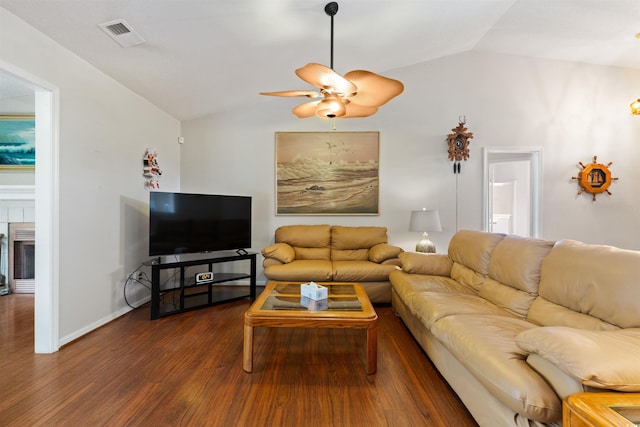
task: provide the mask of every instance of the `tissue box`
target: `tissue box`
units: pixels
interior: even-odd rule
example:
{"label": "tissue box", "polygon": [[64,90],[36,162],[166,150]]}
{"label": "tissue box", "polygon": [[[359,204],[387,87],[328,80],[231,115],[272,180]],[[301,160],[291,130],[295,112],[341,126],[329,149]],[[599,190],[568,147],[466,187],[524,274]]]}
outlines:
{"label": "tissue box", "polygon": [[301,296],[309,298],[313,300],[319,300],[328,298],[328,288],[317,284],[313,281],[301,285]]}

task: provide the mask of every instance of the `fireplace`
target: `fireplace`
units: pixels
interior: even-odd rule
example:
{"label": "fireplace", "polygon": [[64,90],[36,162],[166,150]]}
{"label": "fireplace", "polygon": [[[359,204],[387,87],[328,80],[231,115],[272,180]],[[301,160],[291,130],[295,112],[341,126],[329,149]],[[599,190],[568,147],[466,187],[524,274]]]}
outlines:
{"label": "fireplace", "polygon": [[18,293],[35,293],[35,223],[9,223],[9,238],[8,242],[9,256],[8,281],[11,292]]}

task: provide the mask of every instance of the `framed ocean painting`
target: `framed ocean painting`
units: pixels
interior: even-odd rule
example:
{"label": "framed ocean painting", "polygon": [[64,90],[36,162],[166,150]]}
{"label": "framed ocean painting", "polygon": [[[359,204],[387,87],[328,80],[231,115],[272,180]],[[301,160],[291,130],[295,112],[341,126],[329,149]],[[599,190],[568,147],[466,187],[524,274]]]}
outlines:
{"label": "framed ocean painting", "polygon": [[379,215],[379,132],[276,132],[275,138],[276,180],[276,215]]}
{"label": "framed ocean painting", "polygon": [[0,115],[0,170],[33,170],[35,167],[35,157],[36,153],[35,140],[35,119],[34,115]]}

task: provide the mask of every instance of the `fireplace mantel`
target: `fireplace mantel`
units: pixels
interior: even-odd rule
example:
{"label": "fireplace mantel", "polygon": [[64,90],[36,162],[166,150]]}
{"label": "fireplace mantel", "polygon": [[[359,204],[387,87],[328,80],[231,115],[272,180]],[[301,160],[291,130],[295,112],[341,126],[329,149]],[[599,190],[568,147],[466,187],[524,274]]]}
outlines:
{"label": "fireplace mantel", "polygon": [[35,200],[35,185],[0,185],[0,201],[7,200],[5,201],[16,200]]}

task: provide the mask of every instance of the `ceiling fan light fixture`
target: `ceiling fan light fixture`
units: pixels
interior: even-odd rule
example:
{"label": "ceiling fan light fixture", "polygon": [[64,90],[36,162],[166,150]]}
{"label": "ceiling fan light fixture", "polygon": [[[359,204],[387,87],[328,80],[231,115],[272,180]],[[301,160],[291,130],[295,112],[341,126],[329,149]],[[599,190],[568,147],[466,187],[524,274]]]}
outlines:
{"label": "ceiling fan light fixture", "polygon": [[640,115],[640,99],[637,99],[637,100],[631,103],[630,106],[631,113],[634,115]]}
{"label": "ceiling fan light fixture", "polygon": [[344,103],[334,94],[325,94],[325,99],[319,102],[316,111],[316,115],[323,118],[336,118],[344,116],[346,113],[346,107]]}

